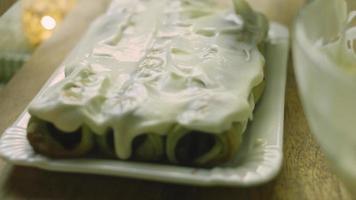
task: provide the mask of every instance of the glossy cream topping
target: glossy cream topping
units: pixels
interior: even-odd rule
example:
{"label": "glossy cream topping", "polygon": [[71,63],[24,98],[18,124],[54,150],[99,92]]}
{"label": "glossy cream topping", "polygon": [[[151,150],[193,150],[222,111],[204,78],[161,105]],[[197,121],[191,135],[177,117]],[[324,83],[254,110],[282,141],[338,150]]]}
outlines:
{"label": "glossy cream topping", "polygon": [[121,9],[109,12],[120,12],[121,18],[114,21],[116,29],[109,37],[102,38],[94,47],[90,55],[70,70],[70,74],[62,81],[50,88],[32,103],[29,110],[31,114],[52,123],[59,129],[69,132],[77,129],[85,123],[97,134],[104,134],[111,128],[114,132],[116,152],[119,158],[126,159],[131,155],[131,143],[134,137],[144,133],[167,134],[176,124],[189,129],[219,134],[229,129],[233,122],[244,122],[253,115],[254,103],[251,89],[263,81],[264,58],[258,50],[255,42],[245,39],[249,37],[243,29],[244,25],[243,19],[230,10],[217,9],[213,1],[166,0],[162,1],[147,0],[125,1],[114,1]]}

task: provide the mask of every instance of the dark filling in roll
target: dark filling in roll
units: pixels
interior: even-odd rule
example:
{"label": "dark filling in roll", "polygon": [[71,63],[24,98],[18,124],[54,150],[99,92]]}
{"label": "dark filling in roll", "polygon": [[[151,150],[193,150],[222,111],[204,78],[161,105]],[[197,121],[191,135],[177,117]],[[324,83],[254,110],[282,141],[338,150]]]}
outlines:
{"label": "dark filling in roll", "polygon": [[134,160],[138,160],[139,161],[144,159],[140,158],[139,153],[139,149],[145,142],[148,138],[148,135],[146,134],[142,134],[134,138],[133,142],[132,143],[132,149],[133,155],[132,155]]}
{"label": "dark filling in roll", "polygon": [[58,129],[52,124],[51,123],[45,122],[49,133],[52,138],[59,143],[65,148],[70,150],[75,148],[81,141],[82,137],[82,134],[80,129],[74,132],[68,133],[66,133]]}
{"label": "dark filling in roll", "polygon": [[215,136],[214,135],[198,131],[192,131],[181,138],[177,144],[177,146],[175,152],[177,160],[180,163],[188,165],[193,164],[194,161],[201,156],[207,153],[212,149],[216,142]]}
{"label": "dark filling in roll", "polygon": [[144,143],[148,136],[146,134],[142,134],[134,138],[132,145],[132,148],[134,152],[134,154],[136,154],[135,150],[136,150]]}
{"label": "dark filling in roll", "polygon": [[106,135],[106,144],[107,144],[109,149],[111,152],[115,152],[114,139],[114,134],[113,130],[110,130]]}

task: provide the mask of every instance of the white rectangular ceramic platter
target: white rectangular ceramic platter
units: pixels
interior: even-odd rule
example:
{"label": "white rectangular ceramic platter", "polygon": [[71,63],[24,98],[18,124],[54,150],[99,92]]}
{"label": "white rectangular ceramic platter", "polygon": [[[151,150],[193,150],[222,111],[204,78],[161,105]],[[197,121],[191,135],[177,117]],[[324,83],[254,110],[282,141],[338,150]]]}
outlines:
{"label": "white rectangular ceramic platter", "polygon": [[[250,186],[265,183],[276,176],[281,166],[282,159],[284,104],[289,38],[288,30],[279,24],[271,22],[266,53],[266,88],[262,98],[255,108],[253,120],[249,124],[244,136],[240,151],[233,160],[225,164],[211,168],[198,168],[161,164],[91,158],[65,159],[52,159],[34,152],[26,137],[26,127],[30,116],[26,109],[13,125],[4,132],[0,141],[0,153],[3,158],[13,164],[40,168],[55,171],[85,173],[127,177],[150,180],[186,184],[210,186],[214,185],[227,186]],[[121,16],[116,14],[112,6],[105,15],[101,16],[94,22],[85,36],[56,72],[52,75],[39,94],[41,94],[45,89],[61,80],[65,77],[65,66],[75,62],[91,48],[97,41],[108,36],[114,19]]]}

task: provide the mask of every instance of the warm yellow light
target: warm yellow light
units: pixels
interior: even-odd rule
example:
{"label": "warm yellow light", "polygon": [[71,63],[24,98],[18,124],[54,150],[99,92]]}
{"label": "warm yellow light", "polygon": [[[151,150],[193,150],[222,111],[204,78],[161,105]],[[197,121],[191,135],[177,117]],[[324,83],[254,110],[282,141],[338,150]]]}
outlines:
{"label": "warm yellow light", "polygon": [[54,29],[58,28],[59,25],[68,12],[69,12],[77,0],[21,0],[23,12],[22,13],[22,19],[24,31],[26,36],[29,41],[33,46],[37,46],[43,41],[49,38],[52,34]]}
{"label": "warm yellow light", "polygon": [[43,16],[41,19],[41,24],[43,27],[44,28],[47,30],[53,30],[56,26],[56,21],[53,17],[49,16]]}

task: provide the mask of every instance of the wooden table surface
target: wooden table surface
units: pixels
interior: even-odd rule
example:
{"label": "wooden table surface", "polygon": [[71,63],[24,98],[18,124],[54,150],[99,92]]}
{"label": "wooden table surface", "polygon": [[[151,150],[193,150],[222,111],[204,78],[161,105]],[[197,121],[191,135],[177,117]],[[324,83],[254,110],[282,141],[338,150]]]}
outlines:
{"label": "wooden table surface", "polygon": [[[284,139],[284,160],[282,169],[278,177],[273,181],[262,186],[249,188],[196,187],[104,176],[62,173],[44,171],[32,168],[14,166],[0,159],[0,199],[160,199],[202,199],[206,200],[213,199],[279,199],[283,200],[294,199],[298,200],[309,199],[319,199],[323,200],[336,199],[345,200],[352,199],[348,194],[343,186],[330,170],[318,145],[310,133],[297,92],[296,84],[292,68],[291,60],[289,65],[286,95]],[[73,48],[92,20],[104,11],[110,0],[92,1],[80,0],[78,5],[69,15],[51,39],[38,48],[32,57],[3,90],[0,94],[0,133],[11,124],[22,111],[54,70],[61,62],[69,51]],[[295,12],[302,5],[303,0],[271,0],[267,1],[249,0],[257,9],[263,11],[272,19],[285,23],[290,24]]]}
{"label": "wooden table surface", "polygon": [[0,16],[13,4],[14,0],[0,0]]}

